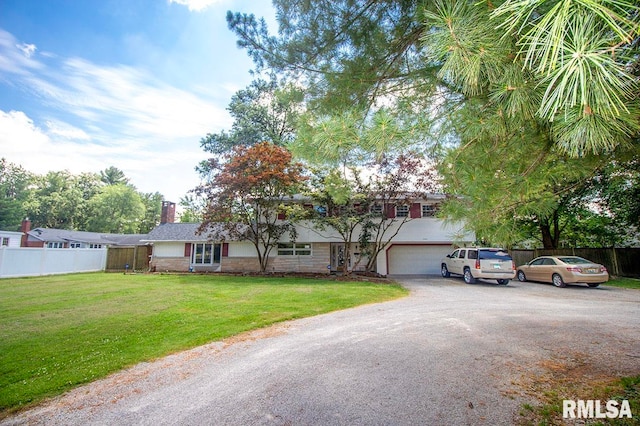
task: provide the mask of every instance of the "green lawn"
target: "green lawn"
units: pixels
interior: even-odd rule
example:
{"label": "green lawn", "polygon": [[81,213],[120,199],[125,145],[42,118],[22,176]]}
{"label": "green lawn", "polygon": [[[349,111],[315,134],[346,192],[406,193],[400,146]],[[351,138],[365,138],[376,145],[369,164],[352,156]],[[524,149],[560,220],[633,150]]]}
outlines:
{"label": "green lawn", "polygon": [[212,275],[134,275],[94,273],[0,280],[0,418],[9,413],[131,365],[281,321],[309,316],[363,304],[393,299],[406,295],[408,291],[395,285],[298,278],[243,277]]}
{"label": "green lawn", "polygon": [[606,285],[627,288],[636,289],[640,289],[640,279],[631,278],[623,277],[618,277],[613,279],[602,285]]}

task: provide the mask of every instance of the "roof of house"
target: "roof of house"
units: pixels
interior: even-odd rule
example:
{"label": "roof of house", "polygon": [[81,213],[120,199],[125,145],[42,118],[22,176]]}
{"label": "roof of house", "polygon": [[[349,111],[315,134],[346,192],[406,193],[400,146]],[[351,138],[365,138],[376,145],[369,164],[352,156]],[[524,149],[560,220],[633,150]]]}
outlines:
{"label": "roof of house", "polygon": [[77,242],[91,244],[100,244],[124,246],[142,245],[142,241],[148,234],[115,234],[68,230],[44,228],[36,228],[26,233],[31,237],[37,240],[48,242]]}
{"label": "roof of house", "polygon": [[20,237],[24,234],[22,232],[8,231],[0,230],[0,234],[7,236],[7,235],[12,236]]}
{"label": "roof of house", "polygon": [[200,226],[200,223],[164,223],[151,230],[147,236],[146,241],[208,241],[209,239],[206,233],[198,234],[197,231]]}
{"label": "roof of house", "polygon": [[211,241],[210,232],[204,232],[200,234],[197,232],[200,226],[200,223],[165,223],[159,225],[151,231],[143,241],[150,242],[170,241],[181,242],[195,242],[200,241],[204,242]]}

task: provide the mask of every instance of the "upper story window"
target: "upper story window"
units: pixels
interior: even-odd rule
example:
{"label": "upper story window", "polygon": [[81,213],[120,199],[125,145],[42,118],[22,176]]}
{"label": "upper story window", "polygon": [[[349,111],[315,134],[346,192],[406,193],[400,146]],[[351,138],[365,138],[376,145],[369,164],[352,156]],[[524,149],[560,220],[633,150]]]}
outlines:
{"label": "upper story window", "polygon": [[9,238],[7,237],[3,237],[2,240],[2,246],[8,246],[9,244]]}
{"label": "upper story window", "polygon": [[409,215],[409,206],[407,205],[400,205],[396,207],[396,216],[399,217],[408,217]]}
{"label": "upper story window", "polygon": [[423,204],[422,207],[422,217],[435,217],[437,213],[438,209],[437,205],[429,204]]}
{"label": "upper story window", "polygon": [[371,206],[371,213],[378,215],[381,215],[383,210],[383,206],[381,204],[377,203],[376,203]]}

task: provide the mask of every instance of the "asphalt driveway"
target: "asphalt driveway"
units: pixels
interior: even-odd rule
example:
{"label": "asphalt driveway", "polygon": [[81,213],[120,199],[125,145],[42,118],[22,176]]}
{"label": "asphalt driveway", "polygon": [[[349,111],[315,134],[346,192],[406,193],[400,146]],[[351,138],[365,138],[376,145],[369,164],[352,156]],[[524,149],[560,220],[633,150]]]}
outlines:
{"label": "asphalt driveway", "polygon": [[28,424],[227,425],[414,425],[421,424],[444,425],[513,424],[523,402],[536,402],[526,384],[533,377],[549,373],[550,366],[590,365],[593,374],[623,375],[640,374],[640,291],[603,287],[598,288],[574,287],[560,289],[544,284],[511,282],[507,287],[482,282],[468,286],[460,279],[431,277],[397,279],[412,290],[410,297],[386,303],[375,304],[290,322],[140,365],[74,391],[26,413],[4,420],[2,424]]}

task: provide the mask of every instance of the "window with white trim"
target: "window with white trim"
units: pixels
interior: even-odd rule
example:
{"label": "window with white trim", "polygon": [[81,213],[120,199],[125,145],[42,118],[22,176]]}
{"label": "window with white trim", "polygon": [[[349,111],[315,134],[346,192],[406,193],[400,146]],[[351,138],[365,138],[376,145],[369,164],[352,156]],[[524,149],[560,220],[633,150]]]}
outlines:
{"label": "window with white trim", "polygon": [[383,208],[382,204],[376,203],[371,206],[371,213],[375,214],[376,215],[381,215],[383,210]]}
{"label": "window with white trim", "polygon": [[422,207],[422,217],[435,217],[437,213],[438,209],[438,206],[434,204],[423,204]]}
{"label": "window with white trim", "polygon": [[98,249],[102,248],[102,244],[92,244],[94,243],[90,244],[89,248],[94,249]]}
{"label": "window with white trim", "polygon": [[69,247],[72,248],[81,248],[81,243],[70,243]]}
{"label": "window with white trim", "polygon": [[279,243],[277,252],[279,256],[307,255],[312,255],[311,248],[311,243]]}
{"label": "window with white trim", "polygon": [[47,244],[47,248],[64,248],[64,243],[62,242],[48,242]]}
{"label": "window with white trim", "polygon": [[191,264],[196,265],[211,265],[215,263],[220,263],[221,248],[221,244],[207,243],[194,243],[192,246],[191,260]]}
{"label": "window with white trim", "polygon": [[8,246],[9,244],[9,238],[7,237],[3,237],[2,240],[2,246]]}
{"label": "window with white trim", "polygon": [[407,205],[400,205],[396,207],[396,216],[399,217],[408,217],[409,215],[409,206]]}

